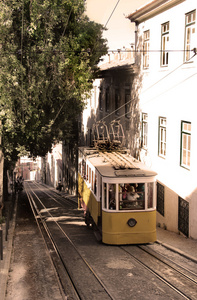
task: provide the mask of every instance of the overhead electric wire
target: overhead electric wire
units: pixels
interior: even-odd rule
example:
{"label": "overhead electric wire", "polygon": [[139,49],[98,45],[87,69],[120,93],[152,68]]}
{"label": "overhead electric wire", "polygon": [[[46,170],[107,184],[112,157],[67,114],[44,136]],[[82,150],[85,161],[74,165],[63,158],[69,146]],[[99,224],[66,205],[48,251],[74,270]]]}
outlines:
{"label": "overhead electric wire", "polygon": [[[109,48],[108,53],[147,53],[157,53],[180,52],[189,52],[194,51],[197,49],[195,48],[191,50],[181,49],[169,49],[168,51],[164,50],[151,50],[147,51],[141,50],[137,50],[131,49],[133,50],[127,50],[129,49],[123,50],[119,49],[115,50],[110,50]],[[52,53],[52,52],[61,54],[62,53],[73,53],[77,52],[75,50],[63,51],[56,49],[47,50],[45,49],[36,49],[34,52],[32,49],[28,51],[24,49],[23,50],[23,54],[29,53],[33,54],[35,53],[39,54],[46,53]],[[2,56],[6,54],[17,54],[22,55],[21,51],[21,47],[19,50],[15,51],[2,51],[2,49],[1,48],[0,56]],[[89,53],[89,51],[87,50],[83,50],[79,52],[82,53]],[[103,51],[95,50],[95,54]]]}
{"label": "overhead electric wire", "polygon": [[[63,107],[65,104],[66,100],[65,100],[57,113],[54,119],[53,119],[50,127],[53,126],[56,120],[60,113],[63,108]],[[106,28],[106,27],[110,20],[112,16],[120,1],[121,0],[118,0],[115,6],[108,19],[104,27]],[[72,8],[72,6],[68,16],[67,22],[65,26],[64,31],[62,35],[63,38],[64,33],[65,35],[66,27],[67,27],[70,16],[71,14]],[[88,51],[84,51],[82,52],[86,52]],[[95,51],[98,52],[100,51]]]}
{"label": "overhead electric wire", "polygon": [[104,27],[106,28],[106,27],[110,20],[112,16],[120,1],[121,0],[118,0],[115,6],[108,19]]}
{"label": "overhead electric wire", "polygon": [[[184,62],[180,65],[174,69],[166,75],[160,79],[152,85],[147,88],[147,89],[142,92],[142,94],[144,93],[151,88],[157,84],[170,75],[186,63],[188,62],[197,55],[196,48],[193,49],[189,51],[194,51],[194,55],[191,57],[185,62]],[[131,102],[135,100],[133,99],[130,100],[118,108],[114,110],[110,113],[104,117],[97,121],[98,122],[100,122],[104,120],[110,116],[115,113],[122,108],[127,105]],[[128,111],[130,112],[127,112],[120,116],[118,116],[114,119],[111,122],[115,121],[123,117],[132,112],[133,111]]]}

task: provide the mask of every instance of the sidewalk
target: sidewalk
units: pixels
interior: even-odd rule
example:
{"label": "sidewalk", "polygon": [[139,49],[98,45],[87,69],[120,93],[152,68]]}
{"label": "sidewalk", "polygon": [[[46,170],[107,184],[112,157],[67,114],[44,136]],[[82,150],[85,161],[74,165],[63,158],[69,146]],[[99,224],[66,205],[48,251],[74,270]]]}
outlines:
{"label": "sidewalk", "polygon": [[188,238],[180,234],[179,234],[157,227],[157,242],[170,249],[176,252],[177,252],[183,256],[187,257],[197,263],[197,240],[195,239]]}
{"label": "sidewalk", "polygon": [[[179,253],[182,255],[191,259],[197,263],[197,240],[190,239],[183,236],[167,230],[157,227],[157,243],[161,244],[167,248]],[[10,221],[10,226],[8,234],[8,239],[9,240],[5,241],[5,226],[3,226],[4,230],[3,239],[3,260],[0,260],[0,300],[4,300],[5,298],[6,288],[10,264],[12,249],[13,240],[16,220],[16,204],[15,206],[13,217],[11,223]],[[69,195],[65,195],[62,193],[64,197],[69,197]]]}

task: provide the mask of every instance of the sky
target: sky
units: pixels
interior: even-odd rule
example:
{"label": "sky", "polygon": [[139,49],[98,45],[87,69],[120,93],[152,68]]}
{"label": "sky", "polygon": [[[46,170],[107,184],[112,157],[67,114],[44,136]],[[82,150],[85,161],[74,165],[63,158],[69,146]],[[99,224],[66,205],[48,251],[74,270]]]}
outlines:
{"label": "sky", "polygon": [[[134,43],[134,34],[135,26],[125,17],[137,9],[150,1],[151,0],[86,0],[86,12],[90,20],[106,25],[107,21],[109,20],[107,27],[108,30],[104,32],[104,36],[108,41],[108,45],[110,50],[116,50],[124,47],[129,48],[131,43]],[[115,7],[116,7],[115,11],[113,12]],[[112,12],[113,14],[110,19]]]}

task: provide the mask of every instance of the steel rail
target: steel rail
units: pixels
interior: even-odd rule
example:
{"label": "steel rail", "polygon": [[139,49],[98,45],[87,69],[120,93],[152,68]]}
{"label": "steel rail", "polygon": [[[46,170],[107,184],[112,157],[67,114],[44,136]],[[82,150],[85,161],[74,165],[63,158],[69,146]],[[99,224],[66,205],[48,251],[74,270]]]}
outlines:
{"label": "steel rail", "polygon": [[[179,273],[183,276],[195,283],[197,284],[197,273],[196,273],[181,265],[173,261],[169,258],[160,253],[156,252],[155,250],[151,249],[146,250],[145,248],[150,248],[147,246],[141,246],[139,245],[137,246],[145,252],[156,258],[160,261],[162,262]],[[173,264],[179,268],[182,269],[187,272],[196,277],[196,279],[194,279],[180,271],[171,265],[170,264],[170,263]],[[169,263],[165,262],[165,260],[171,262]],[[163,258],[158,258],[158,256],[162,257]]]}
{"label": "steel rail", "polygon": [[[35,206],[35,202],[33,200],[32,195],[28,192],[26,188],[25,187],[25,192],[26,192],[31,209],[37,224],[38,228],[40,232],[44,242],[47,250],[48,250],[48,246],[47,247],[46,239],[45,239],[40,225],[38,221],[38,219],[36,213],[38,213],[37,208],[37,206]],[[58,284],[59,285],[62,297],[62,299],[65,299],[65,291],[62,285],[56,269],[51,256],[49,252],[50,251],[47,251],[48,256],[51,262],[51,264],[54,270],[54,272],[56,276]],[[52,244],[53,245],[52,241],[49,236],[49,238]],[[55,246],[54,249],[56,254],[57,254],[56,251]],[[42,225],[44,225],[43,223],[42,221]]]}
{"label": "steel rail", "polygon": [[[61,262],[65,270],[71,285],[72,286],[75,298],[73,299],[81,299],[79,294],[78,293],[74,283],[65,265],[60,253],[59,254],[58,248],[55,242],[42,217],[32,196],[30,192],[29,193],[25,187],[25,191],[27,195],[32,211],[38,227],[41,233],[45,243],[47,249],[48,249],[49,251],[48,246],[40,225],[38,221],[38,215],[46,234],[50,241],[53,249],[54,249],[55,253]],[[57,276],[59,284],[64,290],[64,296],[66,296],[66,292],[58,275]],[[53,262],[52,263],[57,274],[58,271],[56,269]],[[49,256],[52,262],[52,259],[48,251]],[[73,296],[69,295],[69,299],[71,297],[72,300],[72,297]],[[37,215],[35,213],[36,211]]]}
{"label": "steel rail", "polygon": [[[187,295],[184,293],[178,288],[173,284],[160,275],[150,267],[148,266],[143,262],[127,250],[122,246],[119,247],[130,256],[137,262],[150,272],[153,274],[164,283],[180,295],[185,299],[191,300],[192,298]],[[140,246],[136,246],[139,247],[140,249]],[[141,250],[143,250],[142,248]],[[150,254],[149,252],[148,254]]]}
{"label": "steel rail", "polygon": [[[103,288],[110,299],[115,300],[115,299],[108,290],[104,283],[103,282],[98,276],[94,270],[89,264],[87,261],[81,254],[75,245],[63,229],[60,225],[55,219],[53,215],[48,211],[47,210],[46,206],[45,206],[36,194],[31,188],[30,186],[28,187],[31,189],[31,193],[34,194],[34,195],[43,207],[44,208],[45,208],[48,214],[59,229],[66,238],[70,243],[82,260],[99,283]],[[38,212],[41,221],[45,223],[43,220],[43,218],[40,214],[39,209]],[[32,204],[33,202],[35,206],[38,210],[36,203],[35,202],[32,196]],[[63,263],[63,260],[57,246],[56,247],[62,261]],[[56,244],[53,238],[52,237],[51,232],[50,234],[52,239],[54,243],[55,246]],[[47,227],[47,232],[50,232],[48,228]],[[77,294],[79,294],[78,291]],[[71,279],[70,275],[69,276]],[[68,273],[69,275],[69,272]]]}
{"label": "steel rail", "polygon": [[[65,202],[62,198],[62,196],[57,193],[57,192],[52,189],[54,188],[50,188],[46,186],[44,186],[47,190],[48,188],[50,192],[55,194],[55,195],[61,199],[61,202],[60,202],[55,198],[50,195],[50,194],[45,191],[43,191],[38,183],[32,181],[32,185],[33,184],[36,186],[44,193],[52,199],[59,204],[61,204],[62,206],[63,208],[63,205],[62,204],[66,203]],[[74,201],[71,199],[67,197],[64,197],[64,198],[70,206],[73,206],[73,202],[76,203],[76,201]]]}

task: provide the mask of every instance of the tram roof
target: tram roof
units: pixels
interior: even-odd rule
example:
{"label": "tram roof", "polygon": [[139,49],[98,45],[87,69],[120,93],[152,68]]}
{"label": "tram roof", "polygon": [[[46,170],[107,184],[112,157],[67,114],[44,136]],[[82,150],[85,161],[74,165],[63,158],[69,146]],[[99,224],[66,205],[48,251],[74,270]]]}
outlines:
{"label": "tram roof", "polygon": [[86,158],[98,171],[103,177],[111,177],[115,178],[126,177],[150,177],[155,176],[158,174],[153,171],[145,165],[131,156],[126,153],[120,151],[108,152],[102,152],[95,149],[94,148],[80,147],[80,150]]}

